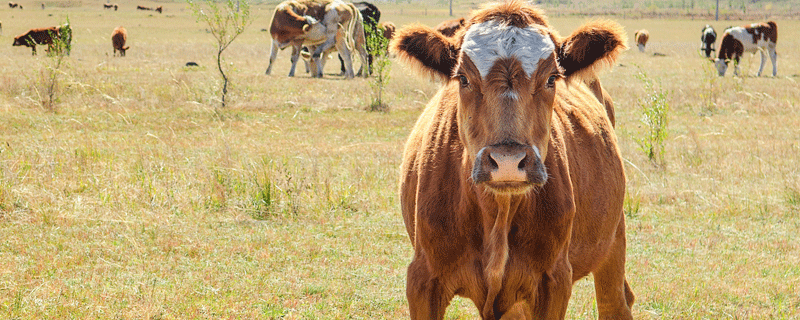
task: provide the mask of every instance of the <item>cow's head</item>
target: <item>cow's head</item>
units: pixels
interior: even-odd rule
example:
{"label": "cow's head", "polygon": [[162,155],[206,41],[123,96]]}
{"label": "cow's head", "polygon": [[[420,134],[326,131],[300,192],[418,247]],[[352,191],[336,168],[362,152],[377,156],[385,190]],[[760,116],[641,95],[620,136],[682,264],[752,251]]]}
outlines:
{"label": "cow's head", "polygon": [[730,59],[725,59],[717,58],[712,60],[714,63],[720,77],[722,77],[725,75]]}
{"label": "cow's head", "polygon": [[26,46],[30,47],[32,45],[30,40],[28,37],[24,36],[18,36],[14,38],[14,42],[12,46]]}
{"label": "cow's head", "polygon": [[549,24],[541,11],[517,0],[505,3],[490,4],[475,12],[466,24],[465,31],[452,38],[447,38],[425,26],[411,26],[399,31],[392,42],[391,49],[407,62],[418,67],[422,72],[444,80],[448,89],[457,92],[459,134],[472,167],[472,181],[477,184],[483,184],[492,192],[510,194],[525,193],[535,186],[544,184],[548,178],[543,162],[547,155],[554,104],[559,90],[565,90],[568,83],[602,65],[613,63],[620,52],[627,49],[625,32],[620,25],[607,21],[593,22],[583,26],[568,37],[562,38]]}

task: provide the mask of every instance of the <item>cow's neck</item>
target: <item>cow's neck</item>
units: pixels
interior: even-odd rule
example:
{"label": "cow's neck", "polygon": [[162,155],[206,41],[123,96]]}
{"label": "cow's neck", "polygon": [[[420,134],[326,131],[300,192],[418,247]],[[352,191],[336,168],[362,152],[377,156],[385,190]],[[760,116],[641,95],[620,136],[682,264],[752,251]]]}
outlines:
{"label": "cow's neck", "polygon": [[482,195],[478,201],[480,208],[483,229],[484,269],[485,277],[488,288],[487,299],[482,311],[484,318],[492,318],[494,300],[501,289],[509,253],[508,236],[512,221],[525,195],[518,195],[496,194],[484,190],[480,190]]}

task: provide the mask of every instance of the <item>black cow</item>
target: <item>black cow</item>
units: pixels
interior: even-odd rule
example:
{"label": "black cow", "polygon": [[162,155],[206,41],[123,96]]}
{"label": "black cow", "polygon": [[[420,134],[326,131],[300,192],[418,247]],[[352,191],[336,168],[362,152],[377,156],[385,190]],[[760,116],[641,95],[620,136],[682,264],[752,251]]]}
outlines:
{"label": "black cow", "polygon": [[706,26],[702,29],[701,36],[702,45],[701,50],[703,50],[707,58],[712,58],[711,52],[715,50],[714,46],[716,38],[716,33],[714,29],[709,25],[704,25]]}

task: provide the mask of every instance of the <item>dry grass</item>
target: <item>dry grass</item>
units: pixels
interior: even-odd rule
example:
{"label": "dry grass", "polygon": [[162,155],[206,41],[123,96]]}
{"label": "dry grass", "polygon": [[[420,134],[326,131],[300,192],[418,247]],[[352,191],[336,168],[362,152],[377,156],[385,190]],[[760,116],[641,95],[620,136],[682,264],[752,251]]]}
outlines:
{"label": "dry grass", "polygon": [[[282,52],[272,76],[265,76],[269,44],[266,29],[273,6],[255,6],[256,23],[225,52],[232,71],[231,107],[214,117],[219,80],[213,66],[213,42],[183,4],[166,3],[164,15],[134,11],[131,3],[114,13],[88,2],[76,7],[3,12],[2,44],[31,27],[58,24],[68,13],[75,32],[75,47],[64,71],[60,100],[53,113],[43,109],[36,91],[46,56],[31,57],[29,49],[0,45],[0,287],[0,318],[139,318],[162,319],[205,318],[334,318],[406,318],[405,271],[411,252],[396,197],[397,173],[404,140],[424,104],[438,87],[395,65],[387,92],[390,112],[366,112],[371,97],[368,80],[312,79],[299,70],[297,78],[288,78],[289,52]],[[628,166],[628,275],[638,299],[634,312],[637,318],[717,319],[721,318],[800,319],[800,168],[800,106],[798,21],[780,21],[779,77],[716,78],[709,63],[699,57],[697,34],[706,21],[620,20],[629,32],[644,27],[652,34],[646,55],[632,49],[601,79],[617,105],[617,131]],[[654,168],[634,141],[643,132],[637,102],[646,93],[635,75],[642,71],[668,94],[671,109],[665,168]],[[591,278],[576,283],[567,318],[596,318]],[[441,10],[419,17],[418,7],[397,5],[386,8],[383,18],[399,25],[416,21],[432,25],[445,18]],[[130,49],[126,58],[111,58],[110,31],[119,24],[128,28]],[[471,302],[457,299],[448,311],[448,318],[476,318]],[[566,35],[584,19],[554,18],[551,22]],[[758,68],[759,57],[744,58],[742,72],[752,76]],[[197,61],[201,68],[183,68],[186,61]],[[711,23],[718,29],[740,21]],[[327,71],[333,73],[339,62],[330,61]]]}

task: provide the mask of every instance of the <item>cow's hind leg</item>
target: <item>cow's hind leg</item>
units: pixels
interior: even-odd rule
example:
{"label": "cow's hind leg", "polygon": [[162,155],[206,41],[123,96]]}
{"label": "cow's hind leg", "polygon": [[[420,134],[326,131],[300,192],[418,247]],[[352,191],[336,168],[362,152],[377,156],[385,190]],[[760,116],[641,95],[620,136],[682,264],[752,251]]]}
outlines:
{"label": "cow's hind leg", "polygon": [[455,294],[449,291],[439,278],[433,278],[424,260],[416,257],[408,267],[407,278],[407,297],[409,304],[410,319],[415,320],[434,320],[443,319],[445,314],[446,309]]}
{"label": "cow's hind leg", "polygon": [[758,71],[757,76],[761,76],[764,67],[767,59],[767,55],[764,49],[759,49],[758,51],[761,57],[761,59],[760,66]]}
{"label": "cow's hind leg", "polygon": [[301,47],[300,44],[293,44],[292,47],[291,66],[290,71],[288,76],[290,77],[294,77],[296,68],[296,65],[298,61],[299,60]]}
{"label": "cow's hind leg", "polygon": [[265,73],[266,75],[270,75],[273,64],[277,56],[279,48],[279,43],[278,45],[277,41],[273,40],[271,44],[271,53],[270,55],[268,68],[267,68]]}
{"label": "cow's hind leg", "polygon": [[774,45],[770,45],[768,48],[773,68],[773,74],[772,72],[773,77],[777,76],[777,54],[776,49]]}
{"label": "cow's hind leg", "polygon": [[605,260],[601,266],[593,272],[595,287],[598,312],[599,312],[599,319],[632,319],[631,308],[635,298],[625,278],[626,244],[624,219],[621,219],[614,241]]}

